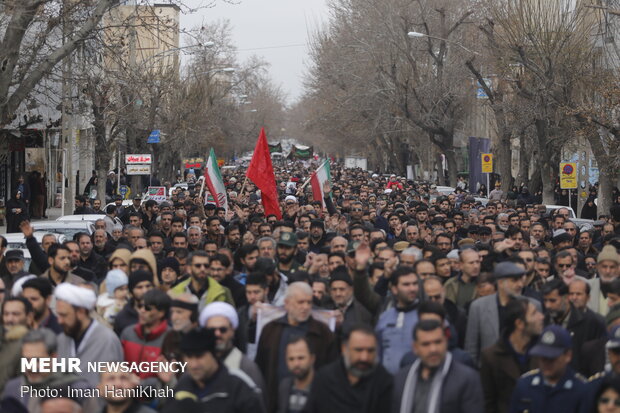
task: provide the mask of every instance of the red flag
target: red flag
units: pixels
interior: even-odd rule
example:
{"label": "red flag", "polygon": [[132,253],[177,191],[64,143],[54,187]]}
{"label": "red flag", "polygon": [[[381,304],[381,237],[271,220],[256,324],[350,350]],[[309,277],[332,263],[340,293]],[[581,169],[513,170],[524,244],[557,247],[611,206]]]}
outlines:
{"label": "red flag", "polygon": [[282,216],[278,200],[277,190],[273,168],[271,160],[269,148],[264,129],[262,128],[257,142],[254,151],[252,159],[248,168],[246,176],[261,190],[261,196],[266,216],[274,213],[280,221]]}

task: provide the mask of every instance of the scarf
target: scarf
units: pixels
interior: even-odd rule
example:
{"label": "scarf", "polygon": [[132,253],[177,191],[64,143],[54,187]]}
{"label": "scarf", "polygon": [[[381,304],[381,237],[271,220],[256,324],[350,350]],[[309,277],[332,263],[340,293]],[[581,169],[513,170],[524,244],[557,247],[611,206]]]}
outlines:
{"label": "scarf", "polygon": [[[431,385],[430,394],[428,400],[428,413],[439,413],[440,409],[440,397],[444,380],[451,365],[452,360],[452,356],[450,352],[446,352],[446,357],[443,363],[439,368],[437,372],[434,376]],[[413,399],[418,378],[418,374],[421,364],[419,357],[411,367],[407,375],[404,387],[403,396],[400,409],[400,413],[410,413],[412,410],[414,400]]]}

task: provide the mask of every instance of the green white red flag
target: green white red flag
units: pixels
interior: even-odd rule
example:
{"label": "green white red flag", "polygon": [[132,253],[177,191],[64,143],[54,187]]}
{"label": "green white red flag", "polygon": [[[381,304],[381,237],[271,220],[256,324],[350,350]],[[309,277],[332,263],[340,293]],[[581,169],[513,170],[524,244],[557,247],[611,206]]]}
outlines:
{"label": "green white red flag", "polygon": [[310,183],[312,188],[313,198],[316,201],[321,201],[325,207],[323,187],[325,182],[329,182],[331,186],[331,176],[330,165],[329,160],[325,160],[325,162],[312,174]]}
{"label": "green white red flag", "polygon": [[213,148],[211,148],[205,171],[206,184],[213,198],[214,202],[217,207],[223,207],[228,213],[228,204],[226,188],[224,184]]}

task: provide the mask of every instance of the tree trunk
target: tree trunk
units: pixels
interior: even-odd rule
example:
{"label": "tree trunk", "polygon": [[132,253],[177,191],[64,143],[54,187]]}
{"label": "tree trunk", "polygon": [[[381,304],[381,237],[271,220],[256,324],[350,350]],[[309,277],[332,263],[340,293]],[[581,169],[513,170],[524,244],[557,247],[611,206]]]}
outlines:
{"label": "tree trunk", "polygon": [[558,167],[547,161],[543,161],[541,167],[542,188],[543,198],[543,204],[547,205],[551,205],[555,203],[554,191]]}
{"label": "tree trunk", "polygon": [[526,148],[526,139],[524,136],[520,136],[519,159],[519,170],[517,178],[515,185],[519,186],[523,184],[529,187],[529,167],[530,163],[528,161],[533,158]]}
{"label": "tree trunk", "polygon": [[[448,166],[448,170],[449,186],[456,187],[457,181],[457,165],[455,149],[452,148],[444,152]],[[443,180],[443,175],[442,178]]]}
{"label": "tree trunk", "polygon": [[616,182],[618,178],[617,174],[613,173],[608,169],[611,169],[606,167],[599,169],[599,181],[600,185],[598,191],[598,196],[597,215],[605,214],[609,214],[611,206],[613,205],[612,192]]}
{"label": "tree trunk", "polygon": [[497,162],[499,165],[498,171],[501,176],[501,188],[505,195],[510,187],[512,175],[511,167],[512,163],[511,142],[511,133],[507,130],[502,133],[497,146],[497,153],[498,157]]}

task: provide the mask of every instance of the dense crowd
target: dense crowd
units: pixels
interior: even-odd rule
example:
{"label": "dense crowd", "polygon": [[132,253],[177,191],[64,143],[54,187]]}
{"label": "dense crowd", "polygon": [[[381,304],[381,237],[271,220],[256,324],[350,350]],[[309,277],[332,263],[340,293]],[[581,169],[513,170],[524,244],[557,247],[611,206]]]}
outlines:
{"label": "dense crowd", "polygon": [[[198,186],[175,190],[164,203],[134,197],[132,205],[124,206],[119,196],[107,207],[97,200],[96,212],[87,197],[76,197],[74,214],[103,213],[92,234],[80,233],[60,245],[53,233],[38,242],[27,219],[18,224],[33,262],[25,272],[23,250],[7,250],[6,238],[0,237],[0,298],[2,313],[0,336],[0,412],[87,412],[128,413],[171,412],[392,412],[397,413],[458,412],[620,412],[620,205],[587,227],[578,227],[565,207],[550,211],[521,197],[510,199],[492,191],[487,204],[458,186],[453,194],[441,195],[433,185],[331,165],[332,182],[323,184],[324,199],[315,199],[310,185],[302,186],[313,169],[292,163],[274,169],[282,214],[264,214],[260,193],[240,168],[224,176],[228,197],[228,209],[206,202]],[[131,371],[44,372],[22,367],[21,360],[79,357],[83,367],[90,362],[126,362]],[[172,364],[184,366],[183,371],[167,369]],[[128,391],[106,392],[111,387]]]}

